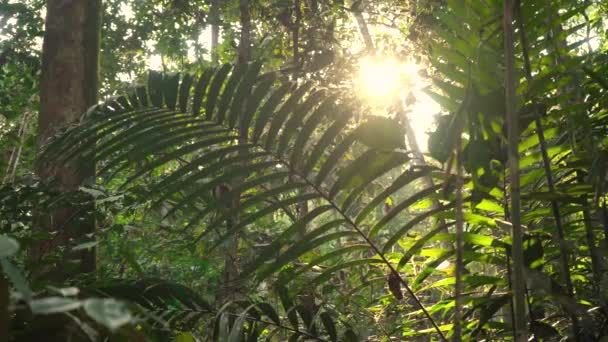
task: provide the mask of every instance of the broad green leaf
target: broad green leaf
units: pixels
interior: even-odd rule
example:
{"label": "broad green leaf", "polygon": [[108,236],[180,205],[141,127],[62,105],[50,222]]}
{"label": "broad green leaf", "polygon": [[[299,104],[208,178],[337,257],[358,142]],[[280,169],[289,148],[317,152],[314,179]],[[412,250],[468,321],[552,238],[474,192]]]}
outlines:
{"label": "broad green leaf", "polygon": [[[262,268],[258,276],[259,279],[264,279],[270,274],[275,272],[288,263],[294,261],[303,254],[325,243],[337,240],[340,238],[350,236],[356,236],[357,232],[334,232],[336,233],[331,233],[311,241],[309,235],[305,236],[303,240],[294,245],[288,250],[280,255],[276,260],[266,267]],[[320,234],[315,231],[315,235]]]}
{"label": "broad green leaf", "polygon": [[287,288],[279,285],[276,289],[284,309],[293,328],[296,329],[298,328],[299,324],[298,316],[295,310],[295,307],[292,300],[289,295]]}
{"label": "broad green leaf", "polygon": [[[196,117],[201,114],[201,109],[204,96],[209,82],[215,71],[213,68],[210,68],[205,70],[199,79],[195,86],[193,96],[191,112],[192,116]],[[205,120],[212,120],[212,112],[205,112]]]}
{"label": "broad green leaf", "polygon": [[356,245],[349,246],[334,250],[315,259],[311,261],[307,264],[299,269],[291,276],[287,277],[283,275],[279,276],[280,280],[284,285],[291,281],[298,275],[303,274],[310,270],[315,266],[324,263],[324,262],[337,259],[338,256],[344,255],[348,256],[355,252],[360,252],[370,250],[369,245],[360,244]]}
{"label": "broad green leaf", "polygon": [[394,151],[387,151],[369,150],[338,172],[338,178],[332,187],[329,192],[329,197],[332,198],[340,191],[348,190],[367,185],[373,180],[394,168],[405,164],[410,159],[407,154]]}
{"label": "broad green leaf", "polygon": [[324,326],[326,331],[328,334],[332,342],[336,342],[338,337],[337,334],[337,330],[335,326],[334,322],[331,316],[326,312],[320,313],[320,317]]}
{"label": "broad green leaf", "polygon": [[99,241],[90,241],[88,242],[80,243],[72,248],[72,251],[87,250],[91,250],[91,249],[99,244]]}
{"label": "broad green leaf", "polygon": [[315,277],[309,285],[313,287],[318,286],[327,281],[337,272],[343,269],[360,266],[367,265],[376,264],[380,264],[384,262],[380,259],[368,258],[366,259],[361,259],[343,262],[335,266],[329,268],[321,273],[319,276]]}
{"label": "broad green leaf", "polygon": [[357,140],[371,148],[382,150],[392,150],[400,148],[405,148],[405,129],[397,121],[381,116],[369,116],[365,122],[356,129]]}
{"label": "broad green leaf", "polygon": [[242,340],[244,330],[244,326],[245,322],[248,317],[249,310],[256,306],[256,304],[252,304],[244,310],[233,323],[232,328],[228,337],[227,342],[238,342]]}
{"label": "broad green leaf", "polygon": [[27,280],[23,275],[21,271],[16,267],[7,259],[3,257],[0,257],[0,264],[3,272],[13,285],[16,290],[20,293],[24,300],[30,301],[32,297],[32,291]]}
{"label": "broad green leaf", "polygon": [[376,206],[385,201],[388,197],[392,195],[400,189],[409,184],[415,180],[421,177],[428,175],[434,169],[431,167],[426,167],[419,169],[407,170],[398,177],[391,185],[387,187],[378,195],[365,206],[359,213],[356,218],[355,222],[358,224],[362,222]]}
{"label": "broad green leaf", "polygon": [[30,301],[30,308],[34,314],[49,314],[66,312],[80,308],[83,304],[83,302],[77,299],[72,298],[60,297],[48,297],[40,299],[34,299]]}
{"label": "broad green leaf", "polygon": [[[255,83],[261,67],[261,63],[257,62],[249,64],[249,65],[245,74],[234,94],[227,120],[228,127],[234,128],[238,121],[238,118],[246,109],[245,105],[248,99],[251,95],[250,93]],[[258,94],[260,96],[264,95]]]}
{"label": "broad green leaf", "polygon": [[298,105],[298,103],[312,87],[312,83],[308,82],[300,86],[294,90],[289,98],[284,102],[279,110],[274,113],[274,117],[271,118],[270,125],[267,132],[264,145],[267,150],[273,149],[276,147],[277,137],[281,129],[285,123],[294,112]]}
{"label": "broad green leaf", "polygon": [[433,194],[443,186],[442,184],[438,184],[432,187],[422,190],[404,200],[395,206],[378,221],[371,229],[368,235],[369,237],[373,237],[390,221],[403,211],[412,205],[428,196]]}
{"label": "broad green leaf", "polygon": [[[340,132],[345,128],[349,121],[348,116],[344,115],[336,120],[323,134],[321,138],[317,141],[314,147],[310,153],[304,165],[301,169],[301,173],[306,176],[312,171],[328,148],[331,143],[335,141]],[[351,137],[351,144],[353,139],[355,139]]]}
{"label": "broad green leaf", "polygon": [[14,255],[18,252],[19,248],[19,243],[14,239],[10,237],[4,235],[0,235],[0,258],[10,257]]}
{"label": "broad green leaf", "polygon": [[188,332],[180,332],[175,338],[175,342],[196,342],[196,340],[192,333]]}
{"label": "broad green leaf", "polygon": [[[208,91],[205,106],[205,116],[208,121],[213,118],[214,111],[218,100],[218,96],[220,92],[226,78],[232,69],[232,66],[229,64],[225,64],[215,73]],[[196,94],[194,98],[196,100]]]}
{"label": "broad green leaf", "polygon": [[455,203],[454,202],[441,206],[439,206],[424,213],[417,215],[404,225],[397,229],[397,230],[385,244],[381,250],[385,253],[391,249],[411,228],[429,218],[435,215],[448,210],[454,207]]}
{"label": "broad green leaf", "polygon": [[262,302],[257,304],[257,307],[276,324],[280,326],[281,322],[279,316],[275,310],[271,305],[267,303]]}
{"label": "broad green leaf", "polygon": [[305,119],[309,114],[313,108],[317,106],[326,97],[326,93],[324,90],[320,90],[312,93],[313,94],[308,95],[304,102],[295,108],[292,114],[281,129],[282,131],[278,140],[278,146],[276,149],[276,153],[280,155],[284,155],[293,137],[296,136],[301,127],[304,123]]}
{"label": "broad green leaf", "polygon": [[290,89],[289,84],[285,84],[279,88],[280,89],[275,90],[260,109],[258,115],[255,119],[255,124],[251,140],[255,143],[257,143],[265,128],[275,113],[275,109],[283,99]]}
{"label": "broad green leaf", "polygon": [[190,94],[190,90],[192,83],[195,80],[191,74],[185,74],[182,79],[180,86],[179,93],[179,111],[182,113],[186,113]]}
{"label": "broad green leaf", "polygon": [[162,91],[165,104],[169,109],[174,110],[176,109],[177,100],[178,96],[178,86],[180,78],[180,73],[173,73],[171,74],[165,74],[163,78],[162,85]]}
{"label": "broad green leaf", "polygon": [[426,243],[433,240],[437,234],[443,231],[447,231],[448,227],[454,225],[456,222],[451,222],[446,224],[440,225],[427,233],[421,238],[416,241],[413,245],[408,248],[400,260],[398,265],[398,269],[400,269],[409,261],[411,257],[419,253]]}
{"label": "broad green leaf", "polygon": [[303,164],[304,161],[301,158],[307,142],[310,141],[313,135],[313,131],[320,125],[324,118],[328,117],[331,110],[335,110],[335,105],[336,97],[332,96],[325,100],[308,118],[304,124],[300,132],[298,132],[290,158],[290,164],[294,165]]}
{"label": "broad green leaf", "polygon": [[271,89],[275,80],[274,78],[268,78],[259,83],[252,94],[248,97],[243,113],[238,116],[240,130],[244,131],[246,126],[248,130],[250,126],[256,112],[259,108],[259,106],[262,101],[266,96]]}
{"label": "broad green leaf", "polygon": [[216,118],[216,122],[224,124],[226,117],[226,112],[229,110],[231,102],[233,101],[237,87],[246,75],[249,68],[251,64],[241,64],[235,67],[232,73],[225,84],[221,95],[218,109]]}
{"label": "broad green leaf", "polygon": [[84,301],[83,307],[86,313],[92,318],[99,323],[102,324],[112,331],[116,330],[122,326],[132,321],[134,318],[124,303],[120,301],[110,298],[106,299],[92,298]]}

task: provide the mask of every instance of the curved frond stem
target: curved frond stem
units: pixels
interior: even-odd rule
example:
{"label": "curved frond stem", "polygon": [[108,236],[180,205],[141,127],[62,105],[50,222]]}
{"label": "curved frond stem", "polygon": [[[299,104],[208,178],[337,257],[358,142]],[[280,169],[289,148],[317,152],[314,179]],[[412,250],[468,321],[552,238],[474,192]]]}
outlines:
{"label": "curved frond stem", "polygon": [[333,208],[336,212],[344,218],[347,222],[358,234],[389,269],[391,273],[395,274],[398,278],[399,282],[404,286],[409,295],[417,304],[442,340],[447,342],[447,339],[434,319],[413,291],[380,249],[363,231],[354,220],[335,203],[329,195],[324,192],[316,182],[312,182],[308,178],[301,174],[285,161],[281,161],[286,165],[288,165],[291,171],[298,176],[325,199]]}
{"label": "curved frond stem", "polygon": [[[294,167],[290,162],[275,154],[275,162],[287,166],[290,172],[302,180],[316,195],[308,194],[306,198],[314,198],[318,197],[326,201],[336,213],[343,217],[346,222],[365,242],[380,259],[380,261],[388,267],[389,271],[397,275],[399,281],[404,287],[410,296],[416,303],[442,340],[443,341],[448,341],[437,323],[422,303],[403,278],[398,272],[395,266],[393,266],[381,250],[352,218],[334,201],[332,197],[321,188],[321,183],[318,176],[315,181],[310,180],[307,176]],[[279,205],[262,210],[258,213],[250,216],[252,218],[241,221],[238,226],[234,227],[226,234],[221,237],[219,241],[224,241],[227,237],[241,229],[246,225],[250,223],[261,214],[265,215]],[[298,196],[294,198],[283,202],[280,206],[284,206],[286,202],[295,202],[303,200],[302,196]],[[259,142],[252,145],[266,151],[266,146],[262,146]],[[199,241],[202,235],[193,240]],[[446,209],[446,205],[444,207],[438,209]],[[219,242],[215,242],[217,247]],[[438,212],[436,209],[433,213]]]}

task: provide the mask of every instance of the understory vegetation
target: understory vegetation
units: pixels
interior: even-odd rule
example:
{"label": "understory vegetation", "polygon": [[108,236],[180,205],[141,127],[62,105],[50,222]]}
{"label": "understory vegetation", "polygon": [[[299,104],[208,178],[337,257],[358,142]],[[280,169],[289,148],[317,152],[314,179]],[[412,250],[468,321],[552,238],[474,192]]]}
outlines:
{"label": "understory vegetation", "polygon": [[340,1],[96,0],[70,9],[85,19],[72,21],[62,4],[37,0],[0,2],[0,341],[608,341],[608,20],[608,3],[600,0],[424,0]]}

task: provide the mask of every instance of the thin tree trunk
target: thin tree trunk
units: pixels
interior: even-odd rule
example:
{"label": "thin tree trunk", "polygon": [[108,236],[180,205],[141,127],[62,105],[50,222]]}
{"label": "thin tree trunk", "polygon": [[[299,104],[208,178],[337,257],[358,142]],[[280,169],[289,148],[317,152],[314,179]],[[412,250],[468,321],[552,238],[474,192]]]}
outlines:
{"label": "thin tree trunk", "polygon": [[241,25],[240,42],[238,48],[238,63],[243,64],[249,62],[251,58],[251,17],[249,7],[249,0],[239,0],[240,20]]}
{"label": "thin tree trunk", "polygon": [[[591,268],[594,280],[594,290],[598,299],[602,300],[602,296],[597,293],[601,279],[601,263],[595,252],[595,236],[591,222],[590,215],[588,210],[582,209],[583,217],[583,223],[585,227],[585,236],[589,249],[591,260]],[[567,56],[563,55],[559,52],[567,50],[568,43],[565,38],[557,38],[562,36],[563,29],[561,25],[555,25],[554,29],[552,29],[544,38],[553,44],[551,51],[556,57],[553,63],[556,67],[564,63]],[[575,315],[569,315],[572,322],[572,336],[575,341],[582,340],[578,319]],[[565,244],[565,239],[564,232],[558,230],[560,237],[560,260],[564,263],[563,259],[568,257],[561,250],[562,248],[561,243]],[[576,140],[575,134],[569,131],[573,154],[576,155],[577,151],[575,140]],[[570,297],[574,299],[574,290],[571,279],[566,284],[566,289]],[[580,95],[580,91],[571,87],[566,92],[572,91],[577,94],[576,99],[568,102],[584,102]],[[584,175],[580,170],[576,170],[576,176],[577,182],[584,184]],[[592,140],[586,139],[588,153],[593,153]],[[550,22],[559,17],[559,13],[556,9],[548,19]],[[587,204],[587,196],[583,194],[580,198]],[[570,277],[570,269],[564,276]],[[537,126],[539,127],[539,119],[537,119]],[[527,68],[529,69],[529,62],[527,62]],[[548,2],[546,6],[552,6]],[[562,89],[557,92],[562,93]],[[587,206],[583,204],[583,208]]]}
{"label": "thin tree trunk", "polygon": [[[222,304],[237,299],[240,289],[237,283],[239,275],[239,261],[238,256],[239,234],[235,233],[228,241],[225,246],[224,253],[224,257],[225,261],[223,278],[224,282],[224,289],[220,296],[219,302]],[[237,64],[242,65],[248,63],[251,57],[251,19],[248,0],[239,0],[239,5],[241,25],[242,30],[240,36],[240,41],[238,49],[238,57]],[[239,136],[238,143],[242,145],[247,143],[248,128],[239,126]],[[233,226],[238,223],[238,215],[236,215],[226,220],[227,231],[230,231]],[[240,194],[235,196],[235,199],[231,205],[232,208],[237,208],[240,204]],[[237,179],[232,183],[232,188],[238,186],[243,180]]]}
{"label": "thin tree trunk", "polygon": [[0,342],[9,342],[10,332],[9,330],[10,326],[10,319],[11,315],[9,311],[9,286],[8,282],[3,273],[2,266],[0,266]]}
{"label": "thin tree trunk", "polygon": [[[551,200],[551,205],[558,235],[558,242],[560,254],[560,264],[562,280],[565,285],[569,296],[573,297],[574,293],[571,278],[569,265],[568,261],[569,255],[566,245],[565,237],[559,205],[556,200]],[[535,120],[536,130],[539,140],[547,184],[550,193],[555,193],[555,188],[550,159],[548,155],[548,148],[541,119],[541,113],[537,112]],[[528,51],[528,42],[521,12],[519,0],[518,0],[516,9],[518,17],[517,20],[524,61],[525,76],[528,83],[532,83],[532,74],[530,61]],[[575,339],[578,325],[578,321],[575,315],[570,316],[573,326]],[[588,215],[585,215],[586,220]]]}
{"label": "thin tree trunk", "polygon": [[[301,8],[301,0],[294,0],[294,11],[295,17],[292,34],[293,50],[293,63],[295,68],[295,74],[299,73],[300,59],[299,37],[302,15]],[[298,78],[294,74],[294,79]]]}
{"label": "thin tree trunk", "polygon": [[600,216],[601,220],[604,230],[604,244],[608,246],[608,211],[605,199],[604,201],[601,205],[600,210]]}
{"label": "thin tree trunk", "polygon": [[370,52],[374,52],[374,43],[365,20],[362,14],[365,8],[365,0],[361,0],[356,7],[352,9],[353,14],[357,22],[358,27],[361,34],[365,43],[366,49]]}
{"label": "thin tree trunk", "polygon": [[[293,62],[294,72],[292,76],[293,81],[297,86],[302,64],[300,53],[300,30],[302,18],[301,4],[301,0],[295,0],[293,10],[295,18],[292,30],[293,56]],[[318,309],[315,303],[315,293],[314,289],[307,288],[309,289],[304,289],[300,295],[299,301],[304,309],[312,317],[316,316]],[[309,202],[306,200],[297,203],[297,219],[300,219],[306,216],[309,212]],[[305,225],[302,230],[297,233],[297,239],[302,240],[305,236],[308,230],[307,224]],[[309,188],[299,189],[299,194],[304,194]]]}
{"label": "thin tree trunk", "polygon": [[3,184],[8,183],[12,183],[16,175],[23,147],[28,130],[29,125],[32,114],[27,110],[22,116],[18,132],[19,143],[18,146],[13,148],[10,154],[9,162],[7,166],[6,173],[3,179]]}
{"label": "thin tree trunk", "polygon": [[513,19],[514,21],[515,0],[504,0],[503,26],[504,38],[506,115],[508,131],[508,159],[510,175],[510,188],[512,235],[512,262],[513,266],[512,275],[514,315],[514,334],[516,342],[527,342],[527,331],[525,309],[526,302],[524,284],[523,234],[520,220],[521,220],[519,161],[518,145],[520,136],[516,92],[517,82],[515,66],[515,52]]}
{"label": "thin tree trunk", "polygon": [[211,57],[213,65],[217,65],[219,61],[219,55],[217,49],[219,41],[220,21],[219,12],[219,8],[220,4],[219,0],[212,0],[210,7],[211,31]]}
{"label": "thin tree trunk", "polygon": [[456,258],[455,287],[455,299],[454,330],[453,341],[458,342],[462,341],[462,315],[463,307],[462,298],[463,286],[462,277],[464,273],[464,262],[463,258],[464,240],[464,226],[463,203],[463,184],[462,161],[462,137],[458,136],[456,141],[456,166],[457,170],[456,199],[456,242],[455,246]]}
{"label": "thin tree trunk", "polygon": [[[419,166],[424,167],[428,166],[425,159],[424,155],[419,147],[417,142],[416,135],[412,127],[408,116],[405,110],[402,110],[401,120],[403,124],[406,131],[407,144],[414,157],[412,161],[415,165]],[[431,176],[427,175],[421,178],[425,188],[432,188],[435,184]],[[440,207],[439,201],[434,197],[431,202],[433,210]],[[445,225],[445,220],[439,218],[436,225]]]}
{"label": "thin tree trunk", "polygon": [[[41,108],[38,118],[38,145],[41,149],[60,129],[73,122],[91,106],[97,104],[101,11],[101,0],[73,1],[48,0],[45,31],[43,45],[40,93]],[[52,238],[35,244],[31,250],[31,257],[36,261],[42,258],[45,254],[93,232],[95,224],[92,213],[93,209],[92,203],[79,208],[69,207],[61,207],[49,213],[44,212],[42,208],[36,208],[36,228],[51,233],[55,232]],[[94,163],[90,160],[79,160],[65,164],[38,163],[34,169],[42,181],[54,181],[56,190],[63,194],[77,191],[84,181],[94,177]],[[95,251],[90,249],[67,256],[80,264],[75,272],[93,272],[95,268]],[[71,275],[64,265],[55,265],[53,279],[60,281]]]}

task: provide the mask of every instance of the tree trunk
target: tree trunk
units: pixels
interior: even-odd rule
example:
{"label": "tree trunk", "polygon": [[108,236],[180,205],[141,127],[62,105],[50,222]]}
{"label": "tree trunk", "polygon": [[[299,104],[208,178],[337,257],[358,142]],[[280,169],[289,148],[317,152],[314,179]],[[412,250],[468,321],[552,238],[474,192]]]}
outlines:
{"label": "tree trunk", "polygon": [[[40,91],[41,106],[38,118],[38,145],[40,149],[63,128],[77,119],[91,106],[97,104],[101,11],[101,0],[78,1],[60,0],[48,0],[45,32],[43,46]],[[36,261],[41,259],[45,254],[67,245],[75,239],[79,239],[94,231],[93,205],[89,204],[78,208],[67,205],[45,212],[43,208],[36,208],[36,228],[51,234],[48,239],[40,242],[32,247],[31,256]],[[42,181],[51,183],[54,189],[61,194],[76,192],[84,181],[94,177],[94,164],[88,160],[77,160],[66,164],[49,162],[36,164],[35,171]],[[54,271],[52,279],[60,281],[76,273],[95,271],[95,250],[84,250],[65,257],[75,261],[78,265],[75,270],[69,270],[65,264],[55,266],[45,271]]]}
{"label": "tree trunk", "polygon": [[366,48],[369,52],[374,52],[374,46],[372,38],[365,20],[362,14],[364,9],[366,5],[364,0],[360,0],[354,7],[353,10],[353,14],[356,20],[361,34],[364,40]]}
{"label": "tree trunk", "polygon": [[3,273],[2,266],[0,266],[0,342],[9,342],[9,333],[11,313],[10,314],[9,307],[10,302],[9,299],[9,286],[8,282]]}
{"label": "tree trunk", "polygon": [[299,42],[300,36],[299,36],[302,17],[301,4],[300,0],[294,0],[294,13],[295,17],[292,34],[293,50],[293,62],[295,70],[294,76],[294,80],[297,80],[297,75],[301,70],[300,53]]}
{"label": "tree trunk", "polygon": [[[555,200],[550,200],[556,227],[559,251],[559,261],[560,265],[562,282],[565,284],[567,293],[570,297],[574,297],[574,293],[569,264],[569,253],[567,247],[559,203]],[[548,145],[545,138],[542,122],[543,113],[537,110],[535,121],[536,131],[538,138],[545,172],[546,182],[550,193],[556,193],[553,174],[551,168],[551,160],[548,154]],[[528,85],[532,84],[533,80],[531,65],[528,50],[528,41],[521,12],[520,4],[517,1],[518,28],[523,55],[525,75]],[[573,335],[576,339],[578,327],[578,321],[577,316],[571,313],[570,318],[572,322],[573,331]],[[596,262],[593,252],[591,254],[593,274],[596,275]],[[587,211],[583,211],[585,227],[589,227],[589,219]],[[592,252],[594,243],[591,243],[589,248]],[[598,277],[594,276],[596,282]]]}
{"label": "tree trunk", "polygon": [[508,131],[508,161],[510,173],[510,188],[512,235],[512,260],[513,264],[512,281],[514,315],[515,319],[514,326],[514,332],[515,342],[527,342],[527,333],[525,309],[525,288],[523,246],[523,234],[520,219],[520,190],[519,167],[519,155],[518,148],[520,132],[517,107],[516,88],[515,59],[514,29],[513,25],[515,5],[514,0],[505,0],[504,5],[503,27],[504,39],[505,78],[506,115]]}
{"label": "tree trunk", "polygon": [[211,57],[213,65],[217,65],[219,61],[219,55],[217,49],[219,41],[219,32],[220,28],[219,27],[220,23],[219,10],[220,3],[219,0],[212,0],[210,7],[211,31]]}
{"label": "tree trunk", "polygon": [[249,0],[239,0],[240,19],[241,25],[240,41],[238,49],[238,63],[240,64],[247,63],[251,58],[251,17],[249,7]]}
{"label": "tree trunk", "polygon": [[[239,236],[236,232],[227,242],[224,249],[224,269],[223,274],[224,288],[221,294],[218,302],[222,305],[237,298],[240,291],[239,286],[236,282],[239,276],[239,264],[238,254]],[[238,50],[238,59],[237,64],[244,64],[249,62],[251,57],[251,19],[248,0],[239,0],[241,27],[242,28]],[[239,136],[238,143],[242,145],[247,143],[247,127],[239,127]],[[238,223],[238,215],[234,215],[226,220],[226,226],[228,232],[232,227]],[[234,209],[240,205],[240,195],[237,195],[231,205]],[[237,179],[233,181],[232,189],[242,182],[242,179]]]}

